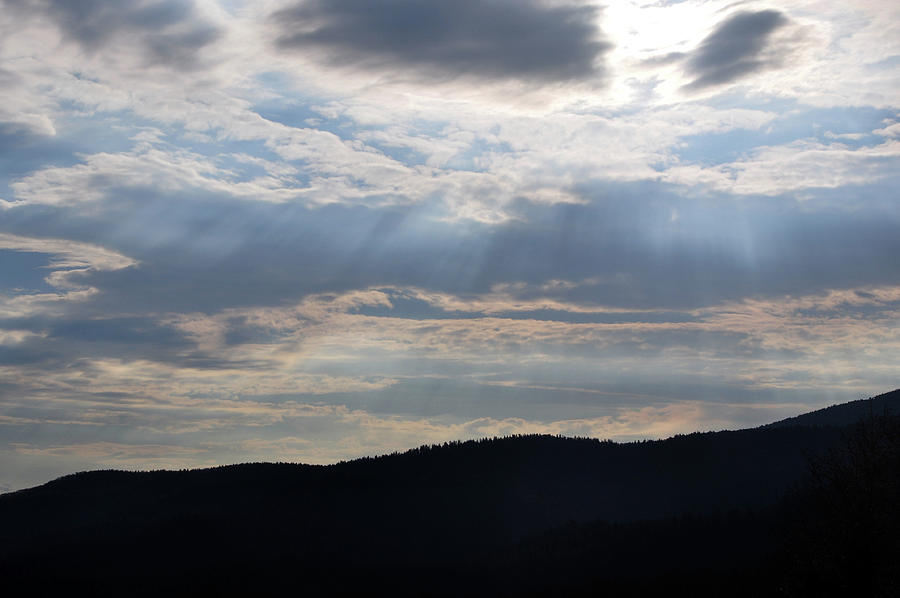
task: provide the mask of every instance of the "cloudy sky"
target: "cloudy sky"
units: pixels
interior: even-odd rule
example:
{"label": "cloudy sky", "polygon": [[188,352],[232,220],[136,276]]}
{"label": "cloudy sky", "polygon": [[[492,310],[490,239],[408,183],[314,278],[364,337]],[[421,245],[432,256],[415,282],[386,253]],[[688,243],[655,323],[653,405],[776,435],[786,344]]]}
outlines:
{"label": "cloudy sky", "polygon": [[329,462],[453,439],[535,432],[631,439],[754,425],[900,387],[900,5],[895,0],[837,1],[459,0],[0,0],[0,492],[83,469],[189,467],[257,460]]}

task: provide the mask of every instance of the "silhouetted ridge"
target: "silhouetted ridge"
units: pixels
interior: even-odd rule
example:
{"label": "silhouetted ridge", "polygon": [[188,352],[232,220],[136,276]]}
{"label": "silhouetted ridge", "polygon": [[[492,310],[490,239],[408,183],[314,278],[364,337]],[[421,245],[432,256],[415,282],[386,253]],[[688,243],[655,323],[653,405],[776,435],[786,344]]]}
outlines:
{"label": "silhouetted ridge", "polygon": [[[684,586],[694,595],[767,595],[779,573],[785,498],[804,484],[812,460],[825,459],[857,426],[779,424],[755,429],[679,435],[665,440],[625,443],[541,435],[527,435],[424,446],[400,453],[321,466],[275,463],[254,463],[188,471],[97,471],[74,474],[34,488],[0,496],[0,576],[11,587],[57,595],[70,587],[89,588],[95,595],[144,594],[216,595],[389,593],[395,595],[591,594],[640,595]],[[883,474],[887,487],[879,504],[892,504],[895,488]],[[832,422],[859,409],[826,409]],[[812,497],[827,495],[822,486],[806,492]],[[897,418],[889,418],[884,430],[895,430]]]}
{"label": "silhouetted ridge", "polygon": [[891,414],[895,415],[900,414],[900,388],[893,391],[865,399],[835,405],[768,424],[762,427],[783,427],[800,425],[805,426],[844,426],[856,423],[872,415]]}

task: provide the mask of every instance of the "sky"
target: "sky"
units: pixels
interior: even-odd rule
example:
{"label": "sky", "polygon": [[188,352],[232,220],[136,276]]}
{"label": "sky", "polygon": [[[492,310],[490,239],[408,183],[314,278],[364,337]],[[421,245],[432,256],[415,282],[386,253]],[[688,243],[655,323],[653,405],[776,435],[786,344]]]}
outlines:
{"label": "sky", "polygon": [[252,461],[332,462],[450,440],[525,433],[547,433],[627,440],[756,425],[900,387],[900,6],[895,0],[685,1],[493,0],[0,0],[0,492],[31,486],[76,470],[183,468]]}

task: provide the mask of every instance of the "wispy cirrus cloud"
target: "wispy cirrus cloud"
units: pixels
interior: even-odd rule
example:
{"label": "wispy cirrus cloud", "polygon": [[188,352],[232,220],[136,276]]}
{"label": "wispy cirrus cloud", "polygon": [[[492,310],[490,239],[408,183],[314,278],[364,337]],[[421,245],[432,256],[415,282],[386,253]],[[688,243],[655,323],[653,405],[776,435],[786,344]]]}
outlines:
{"label": "wispy cirrus cloud", "polygon": [[[94,244],[78,242],[62,239],[28,237],[0,232],[0,251],[14,252],[22,254],[44,254],[47,258],[43,280],[49,287],[46,292],[34,292],[34,289],[19,288],[8,294],[0,294],[0,318],[16,318],[29,317],[42,312],[64,309],[62,305],[69,301],[83,302],[97,293],[97,289],[85,283],[85,277],[93,273],[119,270],[135,266],[138,262],[120,253]],[[7,258],[8,263],[14,261]]]}
{"label": "wispy cirrus cloud", "polygon": [[0,249],[22,252],[44,253],[53,256],[48,268],[54,270],[84,271],[89,270],[117,270],[135,265],[136,261],[115,251],[87,243],[82,243],[61,239],[26,237],[12,234],[0,233]]}

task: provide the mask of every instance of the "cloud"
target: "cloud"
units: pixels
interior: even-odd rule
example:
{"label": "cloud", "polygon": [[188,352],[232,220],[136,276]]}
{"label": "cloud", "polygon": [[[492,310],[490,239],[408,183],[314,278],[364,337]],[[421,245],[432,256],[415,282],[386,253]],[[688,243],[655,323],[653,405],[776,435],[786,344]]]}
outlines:
{"label": "cloud", "polygon": [[51,136],[56,133],[48,119],[33,119],[29,123],[26,114],[22,121],[0,122],[0,157],[13,156],[20,153],[31,145],[40,140],[42,136]]}
{"label": "cloud", "polygon": [[[617,150],[604,155],[603,177],[628,180],[659,177],[659,171],[649,165],[666,160],[667,150],[682,135],[762,127],[775,116],[760,110],[688,108],[676,107],[646,115],[603,117],[592,115],[506,118],[498,124],[458,105],[451,120],[439,129],[422,125],[418,115],[397,116],[403,124],[385,129],[365,127],[334,132],[325,129],[297,128],[266,119],[247,109],[233,115],[192,104],[188,111],[200,113],[179,115],[175,123],[194,128],[192,121],[199,120],[211,130],[223,129],[215,134],[221,143],[218,155],[206,155],[179,149],[160,139],[150,139],[145,132],[131,139],[137,142],[132,152],[104,152],[79,155],[81,163],[37,170],[10,185],[18,201],[8,205],[81,203],[96,200],[107,190],[120,197],[154,188],[209,193],[273,202],[389,204],[444,203],[449,218],[496,222],[508,219],[507,204],[524,197],[544,204],[581,202],[570,188],[573,179],[597,176],[597,140],[601,137]],[[236,140],[258,142],[256,149],[281,162],[260,161],[243,153],[228,154],[221,151]],[[380,146],[422,153],[425,164],[406,161]],[[173,100],[164,102],[168,111],[179,103]],[[447,163],[447,154],[455,154],[451,164]],[[349,110],[346,117],[357,119]]]}
{"label": "cloud", "polygon": [[549,6],[536,0],[499,0],[491,2],[475,0],[308,0],[276,12],[273,17],[282,31],[276,42],[280,48],[304,52],[319,51],[321,59],[329,64],[392,72],[412,72],[425,79],[467,77],[546,83],[593,79],[601,75],[600,59],[611,46],[600,39],[595,25],[597,9],[589,6],[567,5]]}
{"label": "cloud", "polygon": [[[599,0],[444,0],[98,1],[0,0],[0,253],[0,481],[17,487],[69,471],[112,464],[193,464],[279,457],[326,461],[471,435],[539,431],[630,437],[767,421],[895,385],[900,344],[900,215],[896,208],[898,142],[896,6],[887,2],[830,4],[822,0],[766,8],[691,1],[662,6],[623,2],[590,9]],[[709,94],[751,80],[753,93]],[[167,446],[205,450],[167,455]],[[684,83],[702,91],[685,100]]]}
{"label": "cloud", "polygon": [[112,2],[101,0],[5,0],[4,5],[17,10],[22,14],[48,18],[56,24],[65,40],[75,42],[91,55],[100,52],[115,42],[121,46],[128,44],[139,46],[146,65],[161,65],[189,71],[197,66],[197,52],[220,37],[221,33],[218,28],[198,18],[192,1],[172,0],[119,0]]}
{"label": "cloud", "polygon": [[744,11],[735,14],[719,24],[713,32],[705,38],[699,47],[688,60],[687,66],[689,71],[698,77],[687,87],[697,89],[733,82],[749,74],[778,66],[784,57],[782,49],[775,48],[769,43],[772,33],[788,24],[788,20],[781,12],[771,9],[754,12]]}
{"label": "cloud", "polygon": [[[120,270],[135,266],[138,262],[120,253],[94,244],[70,241],[65,239],[39,238],[0,233],[0,255],[5,251],[15,253],[4,256],[4,274],[11,275],[11,280],[0,275],[0,328],[7,328],[4,318],[22,318],[48,312],[58,313],[63,303],[85,301],[97,293],[97,289],[84,283],[85,277],[97,272]],[[43,280],[51,292],[37,292],[33,289],[17,288],[28,279],[16,279],[17,265],[26,254],[44,254],[50,256],[42,267],[48,271]],[[14,355],[0,355],[0,361],[21,358]],[[31,361],[37,354],[25,358]],[[12,292],[8,289],[6,285],[13,286]],[[18,352],[19,346],[13,352]]]}
{"label": "cloud", "polygon": [[900,141],[887,137],[883,143],[854,149],[842,143],[825,144],[815,140],[803,139],[776,146],[760,146],[746,153],[738,160],[706,167],[699,164],[672,167],[665,172],[664,180],[686,185],[706,185],[735,194],[761,194],[772,195],[821,188],[840,188],[855,185],[874,185],[882,181],[888,182],[896,177],[896,166],[900,153]]}
{"label": "cloud", "polygon": [[0,249],[22,252],[47,253],[54,256],[47,268],[54,270],[48,277],[50,283],[57,287],[68,288],[81,288],[78,284],[69,279],[74,274],[81,274],[90,271],[107,271],[123,269],[135,265],[136,261],[115,251],[87,243],[75,242],[63,239],[36,238],[0,233]]}
{"label": "cloud", "polygon": [[[605,305],[633,309],[675,309],[698,307],[746,295],[797,294],[824,289],[887,283],[897,278],[897,216],[887,179],[885,189],[842,195],[841,188],[815,191],[805,203],[779,196],[712,201],[701,189],[693,198],[674,185],[636,183],[612,184],[600,181],[580,185],[584,204],[546,205],[523,201],[511,205],[512,220],[492,225],[436,220],[430,206],[305,206],[292,203],[250,202],[178,187],[170,191],[115,187],[99,190],[94,209],[78,205],[27,205],[6,211],[2,228],[35,237],[46,235],[109,247],[140,262],[141,267],[89,272],[75,276],[77,282],[103,291],[91,300],[95,315],[129,311],[208,313],[231,307],[276,305],[312,294],[391,286],[420,288],[431,293],[482,294],[507,284],[507,292],[520,302],[540,295],[561,302]],[[529,305],[529,309],[558,309],[557,305]],[[552,286],[553,279],[577,283]],[[76,198],[89,189],[65,193]]]}
{"label": "cloud", "polygon": [[[775,419],[773,410],[801,412],[803,401],[827,402],[824,386],[850,394],[874,388],[895,372],[894,359],[900,340],[896,332],[900,292],[897,286],[835,291],[825,294],[732,302],[690,312],[692,322],[586,324],[488,317],[422,320],[363,316],[354,312],[363,305],[386,305],[389,294],[375,290],[312,298],[295,307],[229,310],[207,317],[199,314],[184,319],[178,327],[198,335],[234,325],[280,332],[276,343],[224,345],[221,338],[209,349],[235,361],[231,368],[212,371],[180,363],[132,358],[124,354],[99,359],[96,343],[73,345],[62,368],[20,363],[0,367],[0,373],[9,390],[0,410],[0,422],[13,448],[25,447],[35,456],[60,457],[89,449],[84,458],[106,459],[107,443],[145,446],[188,446],[216,462],[276,457],[318,462],[403,448],[431,440],[534,431],[622,438],[652,436]],[[471,309],[510,300],[509,309],[518,307],[516,300],[492,295],[476,299]],[[152,451],[135,457],[134,465],[158,463]],[[237,360],[263,358],[266,367],[248,369]],[[471,298],[438,297],[439,305],[471,303]],[[59,445],[60,430],[66,430],[66,447]],[[58,334],[51,339],[61,350],[64,339]]]}
{"label": "cloud", "polygon": [[873,134],[879,135],[885,137],[900,138],[900,123],[893,123],[885,127],[874,131],[873,130]]}
{"label": "cloud", "polygon": [[159,445],[134,445],[106,442],[96,442],[83,444],[46,447],[36,447],[14,443],[13,450],[24,454],[58,456],[72,456],[111,459],[138,459],[139,464],[145,458],[173,455],[191,455],[206,452],[202,448]]}

